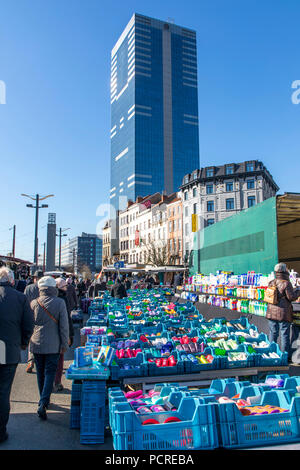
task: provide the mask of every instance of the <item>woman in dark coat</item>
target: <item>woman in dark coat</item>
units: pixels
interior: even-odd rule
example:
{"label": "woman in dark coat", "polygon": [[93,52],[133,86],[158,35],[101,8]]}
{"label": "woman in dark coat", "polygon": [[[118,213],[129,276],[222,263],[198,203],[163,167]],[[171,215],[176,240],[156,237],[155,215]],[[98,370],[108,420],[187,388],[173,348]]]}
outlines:
{"label": "woman in dark coat", "polygon": [[269,286],[276,286],[278,294],[278,304],[274,305],[272,304],[268,304],[266,317],[269,321],[269,338],[270,342],[277,342],[280,331],[281,337],[281,350],[287,352],[290,359],[290,329],[292,321],[293,312],[292,307],[292,302],[296,300],[299,294],[298,292],[294,290],[289,278],[289,272],[286,265],[283,263],[279,263],[274,267],[275,279],[269,283]]}

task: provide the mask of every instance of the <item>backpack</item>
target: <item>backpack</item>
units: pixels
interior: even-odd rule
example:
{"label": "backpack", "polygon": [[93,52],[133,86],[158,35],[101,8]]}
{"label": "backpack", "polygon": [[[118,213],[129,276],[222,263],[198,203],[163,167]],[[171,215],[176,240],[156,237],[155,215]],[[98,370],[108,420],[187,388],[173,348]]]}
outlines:
{"label": "backpack", "polygon": [[264,293],[264,300],[265,302],[273,305],[277,305],[279,302],[278,294],[278,290],[276,285],[268,286]]}

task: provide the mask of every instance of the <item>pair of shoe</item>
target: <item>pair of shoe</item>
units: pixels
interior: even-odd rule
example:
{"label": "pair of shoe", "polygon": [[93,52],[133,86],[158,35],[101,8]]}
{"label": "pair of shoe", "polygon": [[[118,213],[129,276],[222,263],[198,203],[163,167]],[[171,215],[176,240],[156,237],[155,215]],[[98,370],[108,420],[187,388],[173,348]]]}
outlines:
{"label": "pair of shoe", "polygon": [[40,405],[38,408],[37,413],[40,419],[45,420],[47,419],[47,415],[46,411],[47,407],[44,405]]}
{"label": "pair of shoe", "polygon": [[64,388],[62,384],[61,383],[59,384],[54,384],[53,389],[53,391],[54,393],[62,391]]}
{"label": "pair of shoe", "polygon": [[33,362],[29,362],[27,366],[26,371],[28,373],[32,373],[34,365],[34,364]]}
{"label": "pair of shoe", "polygon": [[0,439],[0,443],[5,442],[8,438],[8,434],[6,431],[5,433]]}

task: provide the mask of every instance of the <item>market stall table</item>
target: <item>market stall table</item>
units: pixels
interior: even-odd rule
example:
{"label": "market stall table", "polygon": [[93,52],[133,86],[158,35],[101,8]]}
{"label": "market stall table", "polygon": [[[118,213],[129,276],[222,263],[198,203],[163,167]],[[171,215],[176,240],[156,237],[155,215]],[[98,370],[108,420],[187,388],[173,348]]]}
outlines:
{"label": "market stall table", "polygon": [[234,377],[238,380],[238,377],[252,377],[253,381],[258,380],[259,374],[274,373],[283,373],[289,370],[289,366],[276,366],[272,367],[259,367],[216,370],[205,371],[195,374],[174,375],[145,377],[127,378],[123,378],[123,385],[141,385],[143,392],[145,392],[152,388],[153,384],[162,383],[176,383],[187,386],[204,386],[210,383],[213,379]]}

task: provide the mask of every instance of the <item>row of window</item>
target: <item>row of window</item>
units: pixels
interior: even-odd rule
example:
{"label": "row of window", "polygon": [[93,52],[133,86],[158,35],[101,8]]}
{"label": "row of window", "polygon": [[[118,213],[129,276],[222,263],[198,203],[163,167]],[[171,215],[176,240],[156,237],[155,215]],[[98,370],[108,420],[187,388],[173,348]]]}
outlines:
{"label": "row of window", "polygon": [[177,219],[176,221],[176,219],[172,221],[169,221],[169,233],[177,231],[180,231],[181,229],[181,219]]}
{"label": "row of window", "polygon": [[[206,184],[206,194],[213,194],[214,192],[214,185],[212,184]],[[247,189],[254,189],[255,187],[255,181],[254,179],[250,179],[248,180],[247,181]],[[232,192],[234,189],[234,183],[232,182],[227,182],[226,185],[226,192]],[[197,197],[197,189],[198,188],[194,187],[192,192],[192,196],[193,198]],[[187,201],[188,199],[188,191],[185,191],[184,194],[184,200]]]}
{"label": "row of window", "polygon": [[[229,175],[234,174],[234,165],[228,165],[225,167],[225,171],[226,175]],[[255,167],[254,168],[254,163],[246,163],[246,172],[250,172],[254,171]],[[214,168],[207,168],[206,171],[206,177],[213,177],[214,175]]]}
{"label": "row of window", "polygon": [[[226,176],[227,175],[235,174],[234,173],[234,166],[232,165],[227,165],[225,169]],[[246,163],[246,172],[251,172],[255,170],[255,168],[254,163]],[[214,168],[207,168],[206,171],[206,177],[213,177],[214,175]],[[185,178],[185,183],[186,185],[189,181],[189,177],[188,174]],[[194,173],[193,176],[194,179],[197,179],[197,173]]]}
{"label": "row of window", "polygon": [[[226,200],[226,210],[233,210],[235,209],[234,200],[233,198],[229,198],[227,199]],[[215,210],[214,205],[214,201],[207,201],[207,212],[214,212]],[[255,196],[248,196],[247,200],[248,204],[248,208],[251,207],[253,207],[255,204]]]}

